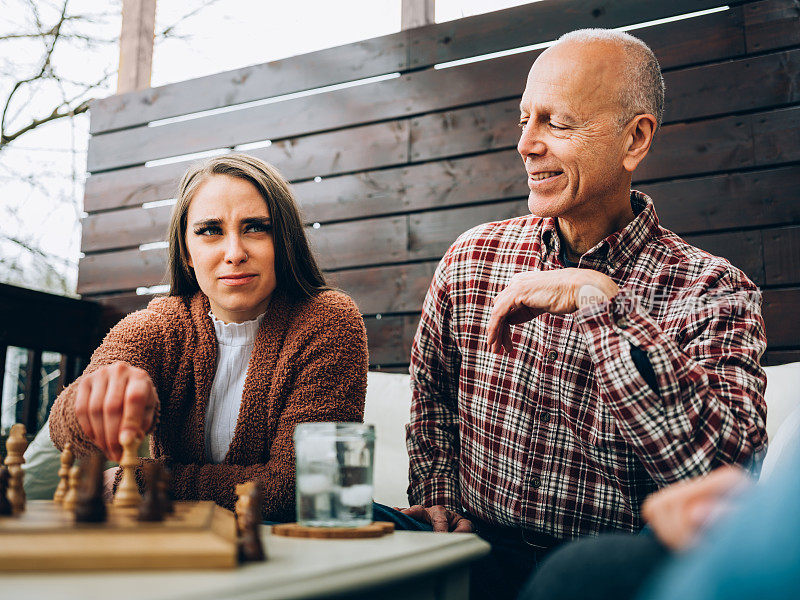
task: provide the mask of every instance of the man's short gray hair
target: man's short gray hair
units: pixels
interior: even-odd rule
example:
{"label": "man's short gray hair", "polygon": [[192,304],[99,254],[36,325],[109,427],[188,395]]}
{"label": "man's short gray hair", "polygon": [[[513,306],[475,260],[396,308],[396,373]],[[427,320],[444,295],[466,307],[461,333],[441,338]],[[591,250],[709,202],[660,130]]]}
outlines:
{"label": "man's short gray hair", "polygon": [[623,82],[619,100],[623,111],[619,118],[619,123],[621,127],[639,114],[654,114],[659,128],[662,122],[664,102],[664,83],[659,64],[652,50],[641,40],[627,33],[615,30],[595,28],[575,30],[562,35],[556,42],[569,41],[583,42],[600,41],[610,41],[621,45],[627,58],[624,67]]}

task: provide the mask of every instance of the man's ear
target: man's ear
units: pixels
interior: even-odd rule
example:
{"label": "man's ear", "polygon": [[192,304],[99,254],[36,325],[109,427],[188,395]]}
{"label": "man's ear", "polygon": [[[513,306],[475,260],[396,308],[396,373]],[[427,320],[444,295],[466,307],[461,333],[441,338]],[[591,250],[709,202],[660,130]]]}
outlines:
{"label": "man's ear", "polygon": [[626,146],[623,161],[623,166],[626,171],[633,172],[645,157],[649,151],[654,135],[656,128],[656,117],[650,114],[642,114],[635,117],[627,126]]}

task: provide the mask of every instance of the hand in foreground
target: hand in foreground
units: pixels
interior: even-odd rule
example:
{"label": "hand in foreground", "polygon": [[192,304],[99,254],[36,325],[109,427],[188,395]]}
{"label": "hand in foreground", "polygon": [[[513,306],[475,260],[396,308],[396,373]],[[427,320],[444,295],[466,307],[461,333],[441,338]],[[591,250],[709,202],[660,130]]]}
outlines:
{"label": "hand in foreground", "polygon": [[691,547],[696,541],[701,531],[714,520],[732,508],[731,498],[748,486],[751,481],[744,470],[734,466],[724,466],[713,471],[707,475],[673,484],[650,495],[642,505],[642,513],[645,519],[652,527],[660,541],[672,550],[682,550]]}
{"label": "hand in foreground", "polygon": [[75,414],[86,437],[111,460],[120,461],[122,450],[119,438],[122,431],[127,430],[140,439],[149,430],[152,425],[157,394],[154,384],[147,372],[124,362],[117,362],[98,369],[82,378],[78,386],[75,402]]}
{"label": "hand in foreground", "polygon": [[614,297],[620,291],[612,279],[602,273],[588,269],[566,268],[549,271],[534,271],[519,273],[513,276],[508,286],[496,296],[487,329],[488,338],[487,343],[491,351],[499,354],[504,349],[511,354],[513,348],[509,326],[527,322],[544,313],[561,314],[571,313],[590,303],[604,302]]}
{"label": "hand in foreground", "polygon": [[464,517],[440,505],[426,508],[420,505],[414,505],[409,508],[403,509],[398,509],[403,513],[419,521],[432,525],[434,532],[463,532],[467,533],[473,531],[472,523]]}

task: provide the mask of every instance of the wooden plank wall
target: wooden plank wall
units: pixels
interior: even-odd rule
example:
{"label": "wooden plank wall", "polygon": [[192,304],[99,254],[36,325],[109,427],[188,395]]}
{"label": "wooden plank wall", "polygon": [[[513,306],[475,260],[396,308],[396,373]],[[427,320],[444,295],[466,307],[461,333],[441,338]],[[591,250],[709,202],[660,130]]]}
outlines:
{"label": "wooden plank wall", "polygon": [[[143,208],[143,203],[171,198],[187,162],[145,167],[146,161],[270,140],[272,144],[249,152],[275,164],[291,181],[310,225],[308,231],[331,280],[355,298],[366,318],[373,368],[401,369],[405,367],[422,300],[436,263],[458,234],[479,223],[526,214],[527,187],[521,162],[516,152],[518,104],[528,70],[540,49],[438,70],[432,65],[553,40],[566,31],[582,27],[617,27],[720,6],[720,1],[675,0],[668,2],[549,0],[483,15],[414,29],[345,46],[98,101],[92,105],[88,169],[79,292],[123,313],[145,305],[150,296],[136,296],[134,289],[164,283],[165,249],[139,250],[141,244],[163,241],[170,206]],[[795,0],[728,1],[730,9],[633,31],[653,48],[662,64],[667,90],[664,125],[648,158],[636,174],[635,186],[653,196],[663,224],[702,248],[729,258],[763,288],[769,346],[766,364],[800,359],[800,139],[800,4]],[[391,73],[400,74],[384,80],[296,98],[293,93]],[[243,107],[225,112],[213,111],[235,104]],[[255,102],[287,94],[281,101]],[[193,112],[193,119],[173,119]]]}

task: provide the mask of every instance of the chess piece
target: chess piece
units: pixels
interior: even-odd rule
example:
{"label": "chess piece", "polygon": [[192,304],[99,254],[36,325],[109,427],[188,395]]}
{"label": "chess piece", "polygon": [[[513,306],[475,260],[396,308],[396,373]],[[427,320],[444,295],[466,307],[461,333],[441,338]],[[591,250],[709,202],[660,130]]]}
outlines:
{"label": "chess piece", "polygon": [[78,491],[74,509],[76,522],[89,523],[95,523],[106,522],[107,512],[103,497],[103,472],[105,464],[104,458],[101,454],[97,453],[87,457],[81,461]]}
{"label": "chess piece", "polygon": [[122,476],[113,501],[113,506],[121,508],[137,508],[142,500],[136,480],[135,470],[139,463],[137,452],[141,439],[137,437],[129,430],[124,430],[120,435],[120,443],[123,449],[122,457],[120,461],[120,466],[122,470]]}
{"label": "chess piece", "polygon": [[236,505],[239,559],[243,562],[252,562],[265,561],[265,556],[260,531],[263,500],[263,491],[257,479],[243,484],[237,485],[236,490],[238,497]]}
{"label": "chess piece", "polygon": [[73,511],[77,502],[81,476],[79,465],[75,464],[69,469],[68,480],[68,489],[62,502],[63,509]]}
{"label": "chess piece", "polygon": [[26,430],[24,425],[17,423],[11,429],[6,444],[6,457],[4,463],[8,468],[9,474],[9,481],[7,493],[7,497],[14,513],[19,513],[25,510],[26,499],[23,484],[23,472],[21,466],[25,461],[23,456],[28,444],[27,440],[25,436]]}
{"label": "chess piece", "polygon": [[138,521],[155,522],[164,521],[164,507],[162,503],[162,494],[160,489],[160,482],[162,478],[161,465],[156,461],[146,462],[143,466],[143,471],[145,486],[145,490],[142,501],[139,505]]}
{"label": "chess piece", "polygon": [[12,507],[7,498],[7,493],[9,481],[9,475],[8,468],[4,466],[0,466],[0,516],[8,516],[13,514]]}
{"label": "chess piece", "polygon": [[172,495],[170,490],[171,484],[171,473],[168,467],[161,462],[160,476],[158,480],[157,488],[164,513],[169,515],[174,514],[175,509]]}
{"label": "chess piece", "polygon": [[70,469],[74,461],[74,455],[72,452],[72,446],[71,441],[64,445],[64,449],[61,454],[61,466],[58,472],[60,480],[53,499],[54,502],[61,504],[69,488],[68,478]]}

